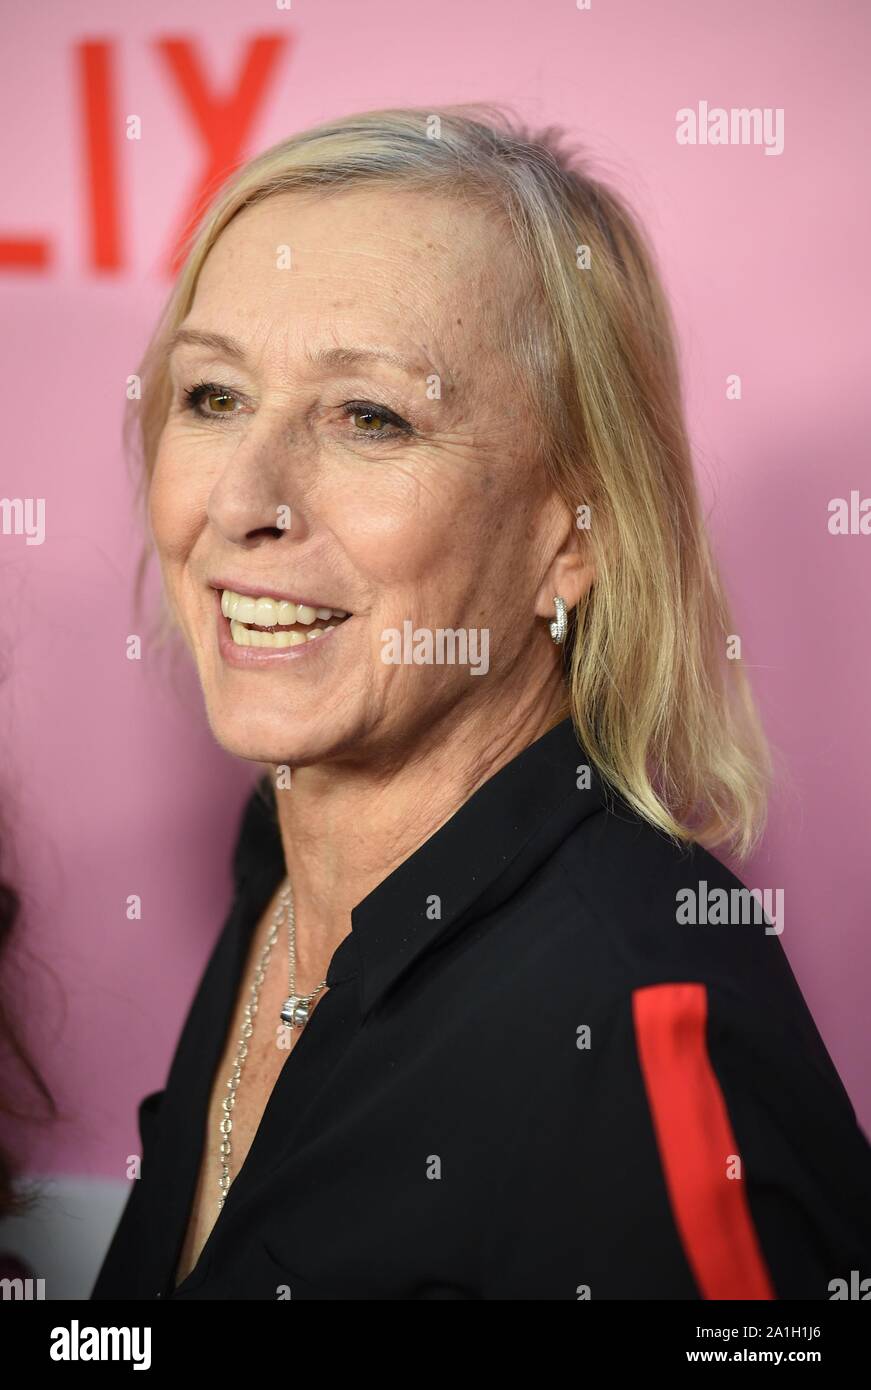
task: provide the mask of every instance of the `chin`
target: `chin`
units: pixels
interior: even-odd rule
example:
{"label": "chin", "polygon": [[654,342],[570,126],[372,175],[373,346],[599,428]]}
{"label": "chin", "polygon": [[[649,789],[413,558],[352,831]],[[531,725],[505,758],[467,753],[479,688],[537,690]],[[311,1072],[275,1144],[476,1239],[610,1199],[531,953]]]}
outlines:
{"label": "chin", "polygon": [[274,766],[287,765],[293,768],[317,763],[324,760],[345,742],[343,733],[320,711],[307,718],[292,714],[280,718],[241,716],[239,712],[209,711],[209,723],[213,736],[226,752],[241,759]]}

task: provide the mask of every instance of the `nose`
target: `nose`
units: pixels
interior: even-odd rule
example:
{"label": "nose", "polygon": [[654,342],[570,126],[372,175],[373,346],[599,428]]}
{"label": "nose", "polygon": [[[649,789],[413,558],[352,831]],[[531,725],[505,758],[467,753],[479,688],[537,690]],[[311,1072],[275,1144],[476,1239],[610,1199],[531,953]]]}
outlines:
{"label": "nose", "polygon": [[207,517],[224,539],[239,546],[267,540],[301,541],[310,533],[311,471],[298,449],[288,445],[286,435],[280,446],[274,441],[248,439],[235,451],[212,488],[207,505]]}

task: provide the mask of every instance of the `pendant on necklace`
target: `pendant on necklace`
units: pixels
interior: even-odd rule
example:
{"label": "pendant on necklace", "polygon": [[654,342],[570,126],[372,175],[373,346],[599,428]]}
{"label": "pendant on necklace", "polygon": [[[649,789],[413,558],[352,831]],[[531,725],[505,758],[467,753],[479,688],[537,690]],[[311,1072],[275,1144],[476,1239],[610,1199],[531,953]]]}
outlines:
{"label": "pendant on necklace", "polygon": [[292,995],[285,1000],[280,1016],[283,1023],[291,1027],[296,1026],[303,1027],[308,1020],[310,1004],[298,996]]}

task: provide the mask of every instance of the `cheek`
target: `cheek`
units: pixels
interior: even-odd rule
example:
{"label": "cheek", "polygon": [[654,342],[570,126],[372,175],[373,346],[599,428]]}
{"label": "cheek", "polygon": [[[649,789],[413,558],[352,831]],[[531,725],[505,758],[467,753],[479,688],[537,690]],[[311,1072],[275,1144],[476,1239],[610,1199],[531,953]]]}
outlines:
{"label": "cheek", "polygon": [[148,492],[148,513],[155,542],[162,562],[183,559],[190,548],[197,531],[203,508],[195,486],[186,481],[185,473],[169,465],[166,452],[162,450],[158,453]]}
{"label": "cheek", "polygon": [[472,566],[487,517],[479,499],[453,496],[444,489],[419,485],[405,495],[388,488],[356,495],[349,506],[343,506],[339,516],[334,509],[331,525],[351,563],[376,586],[396,587],[426,586],[428,582],[452,589],[464,586],[463,570]]}

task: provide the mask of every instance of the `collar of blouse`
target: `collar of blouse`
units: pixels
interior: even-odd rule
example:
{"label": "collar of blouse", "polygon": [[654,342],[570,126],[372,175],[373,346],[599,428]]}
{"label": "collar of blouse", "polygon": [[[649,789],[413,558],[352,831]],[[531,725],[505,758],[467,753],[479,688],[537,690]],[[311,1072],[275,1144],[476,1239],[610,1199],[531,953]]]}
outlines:
{"label": "collar of blouse", "polygon": [[[435,833],[358,904],[352,912],[352,929],[334,952],[326,978],[328,986],[357,977],[361,1015],[366,1015],[420,956],[433,946],[505,903],[583,820],[606,807],[603,787],[577,739],[569,717],[536,740],[490,778]],[[284,874],[283,854],[275,811],[256,795],[249,806],[234,865],[237,899],[242,896],[267,902]],[[272,796],[268,779],[263,784]]]}

